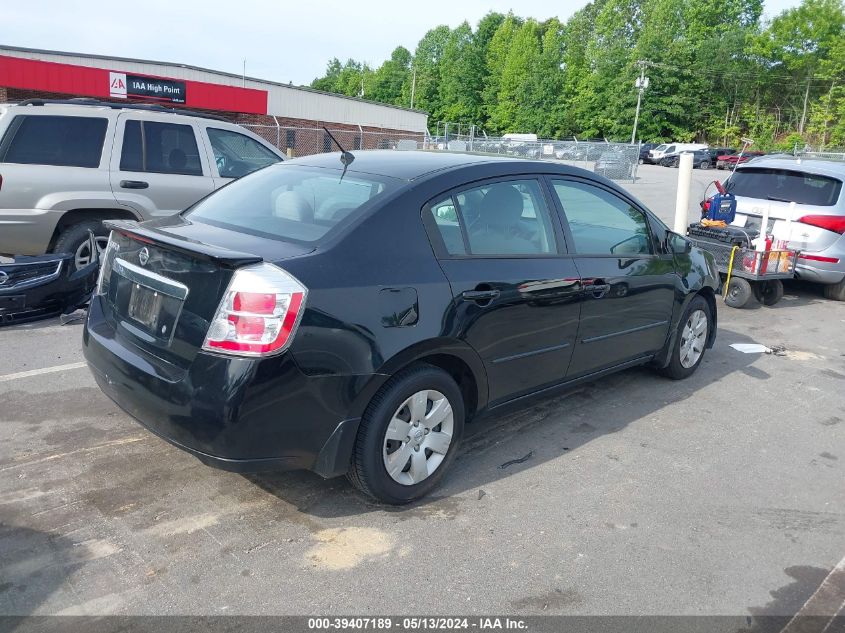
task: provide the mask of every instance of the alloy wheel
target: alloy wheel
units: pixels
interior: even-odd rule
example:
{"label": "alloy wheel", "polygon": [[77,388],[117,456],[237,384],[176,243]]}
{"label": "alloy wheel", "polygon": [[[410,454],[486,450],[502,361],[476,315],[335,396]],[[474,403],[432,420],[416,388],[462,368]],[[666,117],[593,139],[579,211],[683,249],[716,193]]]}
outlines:
{"label": "alloy wheel", "polygon": [[[84,240],[76,250],[74,261],[76,270],[79,270],[90,264],[92,255],[88,240]],[[95,242],[99,255],[102,256],[108,244],[108,236],[95,236]]]}

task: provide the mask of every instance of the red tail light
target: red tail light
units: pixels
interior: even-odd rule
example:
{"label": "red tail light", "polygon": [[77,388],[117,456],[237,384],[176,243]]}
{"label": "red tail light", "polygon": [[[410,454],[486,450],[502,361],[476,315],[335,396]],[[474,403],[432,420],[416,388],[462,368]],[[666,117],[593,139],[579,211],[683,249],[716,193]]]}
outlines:
{"label": "red tail light", "polygon": [[235,311],[241,312],[250,312],[264,314],[272,314],[276,304],[276,294],[241,292],[237,292],[234,297],[233,302],[233,307]]}
{"label": "red tail light", "polygon": [[802,223],[814,226],[840,234],[845,233],[845,216],[823,215],[806,215],[797,220]]}
{"label": "red tail light", "polygon": [[263,263],[236,270],[227,290],[210,325],[203,349],[235,355],[260,356],[281,352],[289,346],[304,308],[307,290],[300,282],[283,270],[271,264]]}

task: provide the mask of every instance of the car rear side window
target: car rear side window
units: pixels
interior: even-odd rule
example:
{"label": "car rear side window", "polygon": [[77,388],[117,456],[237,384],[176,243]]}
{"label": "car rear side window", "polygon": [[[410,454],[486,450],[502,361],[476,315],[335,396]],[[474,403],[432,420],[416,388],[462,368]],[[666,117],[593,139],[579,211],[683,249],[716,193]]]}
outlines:
{"label": "car rear side window", "polygon": [[120,166],[121,171],[144,172],[202,176],[202,167],[194,131],[191,125],[164,123],[152,121],[126,120]]}
{"label": "car rear side window", "polygon": [[736,170],[726,184],[727,191],[738,196],[767,200],[783,201],[816,206],[834,206],[839,198],[843,182],[835,178],[807,173],[802,171],[771,168],[755,168],[749,167]]}
{"label": "car rear side window", "polygon": [[213,128],[206,128],[211,143],[220,177],[238,178],[269,165],[280,161],[279,157],[255,140],[243,134],[228,130]]}
{"label": "car rear side window", "polygon": [[558,251],[549,211],[537,181],[526,179],[496,182],[460,192],[431,206],[431,211],[447,252],[452,255],[497,256],[523,256],[553,254]]}
{"label": "car rear side window", "polygon": [[647,220],[641,211],[607,190],[580,182],[556,180],[553,184],[553,188],[561,203],[573,238],[576,252],[580,254],[603,255],[639,255],[652,253],[652,240]]}
{"label": "car rear side window", "polygon": [[374,205],[397,187],[392,179],[363,174],[346,172],[341,179],[342,171],[281,164],[248,175],[222,188],[190,209],[187,213],[191,219],[255,235],[311,243],[321,240],[331,229]]}
{"label": "car rear side window", "polygon": [[19,115],[14,117],[0,145],[0,162],[95,168],[99,166],[108,122],[105,118],[92,117]]}

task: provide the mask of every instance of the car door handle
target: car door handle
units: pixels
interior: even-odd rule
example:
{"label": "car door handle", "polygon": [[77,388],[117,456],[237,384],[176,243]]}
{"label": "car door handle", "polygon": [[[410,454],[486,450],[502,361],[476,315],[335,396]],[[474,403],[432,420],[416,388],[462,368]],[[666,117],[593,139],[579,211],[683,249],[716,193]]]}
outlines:
{"label": "car door handle", "polygon": [[132,189],[145,189],[149,187],[149,183],[145,181],[129,180],[121,180],[119,184],[121,188]]}
{"label": "car door handle", "polygon": [[462,292],[461,295],[462,299],[469,301],[480,302],[489,302],[496,298],[500,295],[500,291],[496,289],[487,289],[483,290],[470,290]]}

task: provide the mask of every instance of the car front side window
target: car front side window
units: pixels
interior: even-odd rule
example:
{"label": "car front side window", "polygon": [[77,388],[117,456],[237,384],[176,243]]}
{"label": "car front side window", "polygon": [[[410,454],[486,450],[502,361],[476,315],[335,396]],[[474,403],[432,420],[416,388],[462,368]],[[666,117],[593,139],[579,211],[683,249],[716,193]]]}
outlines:
{"label": "car front side window", "polygon": [[652,240],[648,223],[643,212],[609,191],[592,185],[576,181],[554,180],[552,188],[559,199],[571,232],[577,254],[604,255],[643,255],[652,254]]}
{"label": "car front side window", "polygon": [[279,157],[255,140],[245,135],[233,131],[208,127],[207,131],[214,155],[219,175],[223,177],[238,178],[269,165],[280,161]]}

